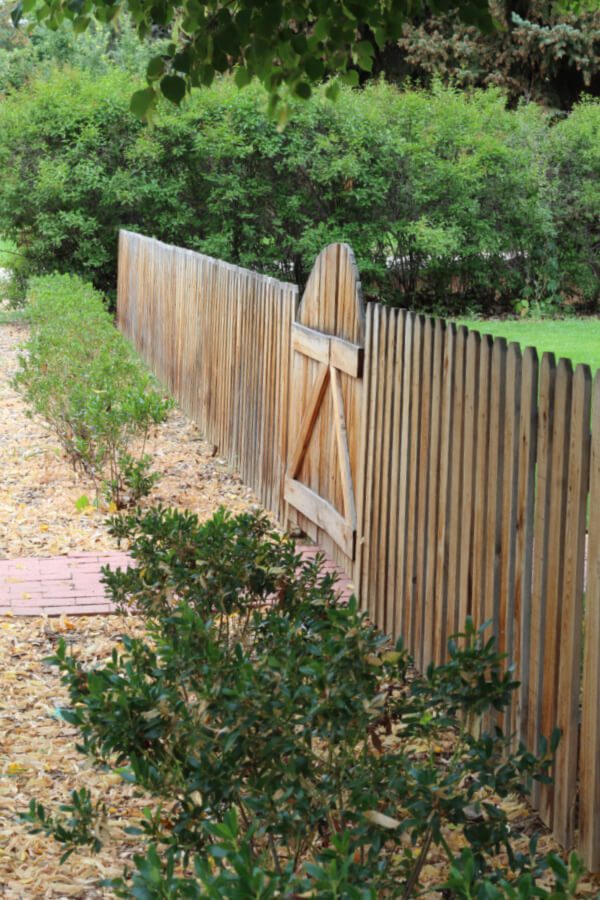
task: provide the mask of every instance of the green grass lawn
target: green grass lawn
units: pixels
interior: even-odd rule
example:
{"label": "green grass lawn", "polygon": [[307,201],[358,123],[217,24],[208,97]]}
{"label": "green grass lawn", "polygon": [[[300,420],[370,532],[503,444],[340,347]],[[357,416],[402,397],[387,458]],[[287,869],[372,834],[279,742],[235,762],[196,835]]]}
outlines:
{"label": "green grass lawn", "polygon": [[557,358],[564,357],[570,358],[574,365],[578,363],[587,363],[593,372],[600,367],[600,317],[574,317],[565,319],[554,319],[534,320],[530,319],[512,320],[495,320],[463,319],[457,320],[471,329],[505,338],[510,341],[516,341],[523,347],[532,346],[536,348],[540,357],[543,352],[553,352]]}

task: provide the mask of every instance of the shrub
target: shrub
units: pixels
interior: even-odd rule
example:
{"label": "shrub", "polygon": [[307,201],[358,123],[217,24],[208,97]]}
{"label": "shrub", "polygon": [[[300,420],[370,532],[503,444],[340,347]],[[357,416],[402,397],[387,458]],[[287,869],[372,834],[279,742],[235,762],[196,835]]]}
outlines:
{"label": "shrub", "polygon": [[[596,242],[592,206],[578,224],[578,242],[571,235],[567,201],[580,175],[579,196],[594,194],[594,133],[589,126],[595,104],[576,109],[554,142],[548,121],[535,105],[507,111],[503,95],[494,89],[466,95],[437,85],[433,91],[400,91],[382,83],[371,84],[361,91],[342,90],[334,105],[319,90],[309,102],[294,104],[288,128],[280,132],[268,116],[266,95],[254,84],[240,91],[227,79],[196,93],[178,109],[164,103],[151,129],[143,126],[128,111],[131,81],[116,69],[99,78],[66,69],[29,85],[0,104],[0,231],[17,242],[25,258],[25,272],[74,271],[106,292],[115,290],[118,228],[124,226],[304,285],[317,255],[328,241],[347,241],[354,247],[367,297],[405,306],[455,311],[468,307],[486,311],[510,309],[520,299],[543,302],[582,297],[588,302],[599,282],[587,259]],[[564,143],[564,164],[555,161],[559,141]]]}
{"label": "shrub", "polygon": [[116,330],[101,295],[77,277],[55,275],[39,278],[32,281],[29,308],[32,327],[31,335],[25,346],[16,380],[32,410],[46,421],[75,466],[93,479],[97,489],[102,491],[120,508],[148,493],[157,476],[148,472],[150,458],[142,452],[136,460],[127,450],[133,437],[145,438],[150,427],[164,419],[169,406],[128,344]]}
{"label": "shrub", "polygon": [[10,2],[0,0],[0,95],[10,93],[24,86],[31,78],[44,78],[58,66],[79,69],[97,77],[105,74],[115,67],[137,77],[142,77],[151,58],[164,50],[168,43],[168,39],[150,35],[144,43],[139,41],[128,14],[122,10],[117,21],[105,24],[92,19],[84,33],[78,33],[72,21],[66,19],[52,29],[34,22],[28,22],[26,27],[14,27],[11,15],[12,7]]}
{"label": "shrub", "polygon": [[[416,677],[400,641],[394,648],[360,613],[353,598],[347,606],[337,602],[333,578],[322,573],[319,562],[301,562],[291,541],[272,532],[265,516],[245,514],[233,518],[222,510],[202,526],[194,514],[158,509],[112,519],[111,533],[128,540],[137,568],[104,573],[105,583],[121,609],[142,614],[147,634],[139,637],[125,636],[109,663],[85,670],[61,642],[54,658],[69,689],[71,704],[61,715],[79,729],[81,750],[103,765],[111,765],[156,798],[156,808],[148,807],[138,830],[146,849],[135,861],[136,870],[112,885],[119,896],[245,898],[287,896],[368,898],[409,896],[416,892],[432,845],[446,857],[451,888],[458,897],[551,896],[537,881],[548,865],[556,871],[555,898],[573,894],[580,870],[575,857],[570,871],[556,856],[536,860],[535,845],[516,851],[499,798],[511,792],[524,793],[531,777],[547,780],[550,753],[537,760],[521,747],[515,752],[498,728],[487,734],[472,726],[484,716],[506,708],[515,685],[500,656],[471,624],[450,644],[448,662]],[[32,800],[27,819],[70,849],[85,842],[96,847],[93,797],[76,791],[63,821]],[[449,828],[462,837],[448,843]]]}
{"label": "shrub", "polygon": [[552,181],[555,186],[554,209],[557,237],[557,257],[559,261],[563,292],[569,297],[580,298],[590,310],[597,310],[600,297],[600,158],[600,103],[589,98],[578,105],[569,117],[557,124],[551,133],[550,150],[550,165],[552,169]]}
{"label": "shrub", "polygon": [[72,269],[104,290],[114,287],[117,229],[124,226],[304,284],[316,255],[329,240],[347,240],[354,246],[368,296],[415,305],[506,304],[531,282],[544,292],[543,264],[554,229],[545,196],[544,121],[535,108],[506,112],[501,94],[478,92],[470,98],[440,87],[431,94],[373,84],[361,93],[343,89],[336,105],[319,93],[308,103],[297,103],[286,131],[279,132],[267,115],[265,94],[253,84],[241,92],[227,79],[195,95],[178,110],[165,104],[150,131],[128,112],[131,83],[119,72],[96,78],[79,72],[64,71],[34,83],[0,104],[0,163],[5,173],[0,189],[0,229],[18,242],[33,272]]}

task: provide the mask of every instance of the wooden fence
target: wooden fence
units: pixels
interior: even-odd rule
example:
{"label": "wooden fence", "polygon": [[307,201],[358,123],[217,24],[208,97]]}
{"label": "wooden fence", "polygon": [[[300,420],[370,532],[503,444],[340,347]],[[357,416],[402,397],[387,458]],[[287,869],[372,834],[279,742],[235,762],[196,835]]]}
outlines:
{"label": "wooden fence", "polygon": [[448,637],[471,615],[479,624],[491,618],[500,648],[508,654],[522,687],[503,723],[532,749],[557,726],[563,731],[554,770],[555,784],[537,791],[534,800],[543,818],[565,847],[578,846],[591,870],[600,870],[600,374],[593,385],[589,369],[533,351],[440,321],[370,303],[365,313],[353,253],[344,245],[331,245],[318,258],[301,303],[293,286],[124,231],[120,238],[118,313],[120,327],[190,415],[282,523],[297,522],[351,573],[362,603],[378,625],[394,634],[402,633],[419,668],[443,660]]}
{"label": "wooden fence", "polygon": [[283,521],[285,513],[283,494],[284,467],[287,454],[287,409],[291,326],[298,299],[298,288],[181,248],[177,248],[123,230],[119,242],[118,327],[132,340],[138,351],[200,429],[238,469],[243,480],[253,488],[262,504]]}

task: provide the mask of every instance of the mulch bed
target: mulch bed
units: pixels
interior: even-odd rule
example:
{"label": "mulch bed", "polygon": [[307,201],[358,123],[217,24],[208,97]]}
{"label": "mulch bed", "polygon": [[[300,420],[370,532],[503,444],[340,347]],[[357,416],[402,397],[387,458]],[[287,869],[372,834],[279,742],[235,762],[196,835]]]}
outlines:
{"label": "mulch bed", "polygon": [[[77,731],[57,717],[56,708],[68,704],[68,698],[57,672],[43,660],[55,651],[58,639],[62,637],[70,642],[82,660],[101,661],[108,657],[118,635],[136,628],[136,619],[113,616],[89,616],[78,620],[4,617],[0,622],[0,793],[0,896],[22,900],[33,898],[98,898],[115,896],[109,889],[97,887],[100,880],[118,876],[140,845],[122,829],[141,819],[141,810],[148,801],[136,787],[126,783],[115,774],[98,770],[76,750]],[[27,810],[31,799],[36,798],[51,810],[70,799],[70,791],[87,786],[96,798],[105,802],[110,814],[106,829],[104,849],[96,856],[85,850],[73,854],[64,864],[60,865],[61,847],[43,835],[29,835],[27,824],[18,822],[18,814]]]}

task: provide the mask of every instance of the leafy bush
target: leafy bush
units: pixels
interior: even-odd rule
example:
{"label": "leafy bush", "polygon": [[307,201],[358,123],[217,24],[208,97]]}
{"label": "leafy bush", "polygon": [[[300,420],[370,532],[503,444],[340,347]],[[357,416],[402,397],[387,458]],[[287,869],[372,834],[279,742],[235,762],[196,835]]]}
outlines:
{"label": "leafy bush", "polygon": [[597,310],[600,296],[600,104],[589,99],[577,105],[570,116],[556,126],[551,133],[550,150],[550,164],[553,169],[553,181],[555,185],[554,208],[557,238],[557,258],[560,262],[563,290],[567,296],[580,297],[590,310]]}
{"label": "leafy bush", "polygon": [[[109,663],[85,670],[61,642],[54,658],[69,689],[71,704],[61,716],[79,729],[81,750],[103,765],[111,765],[156,798],[155,808],[147,807],[140,829],[146,851],[135,859],[136,870],[112,885],[119,896],[143,898],[256,898],[305,896],[363,898],[412,896],[419,888],[422,870],[433,845],[446,857],[450,888],[457,897],[550,896],[537,879],[550,866],[556,874],[553,898],[572,896],[581,869],[575,857],[570,869],[555,856],[537,860],[535,845],[516,849],[499,797],[525,792],[531,777],[546,781],[551,752],[537,759],[520,747],[516,752],[498,729],[486,734],[477,725],[483,717],[506,707],[515,684],[492,645],[471,624],[449,644],[449,661],[417,678],[399,641],[394,648],[359,612],[354,598],[346,606],[337,602],[333,578],[321,572],[319,562],[302,562],[290,540],[272,532],[266,517],[246,514],[233,518],[222,510],[202,525],[194,514],[158,509],[112,519],[111,533],[128,540],[137,568],[104,573],[105,584],[121,609],[142,614],[147,634],[139,637],[123,636]],[[27,820],[71,849],[85,841],[97,847],[93,798],[76,791],[65,822],[32,800]]]}
{"label": "leafy bush", "polygon": [[45,419],[74,465],[92,478],[98,489],[120,508],[148,493],[158,476],[148,471],[151,460],[144,452],[136,459],[127,451],[131,440],[140,436],[145,438],[151,426],[165,419],[169,404],[158,391],[151,377],[114,326],[101,295],[77,277],[55,275],[39,278],[32,281],[29,310],[32,330],[15,380],[33,411]]}
{"label": "leafy bush", "polygon": [[[556,166],[550,128],[540,109],[532,105],[509,112],[499,91],[477,91],[468,96],[438,85],[432,92],[398,90],[384,84],[371,84],[362,91],[341,90],[336,105],[319,92],[308,102],[295,105],[287,129],[279,132],[268,116],[266,95],[254,84],[241,91],[228,79],[197,93],[179,109],[164,103],[149,130],[129,113],[130,80],[117,70],[101,77],[65,70],[32,84],[0,103],[0,231],[17,242],[30,272],[75,271],[104,291],[114,291],[118,227],[124,226],[304,285],[316,256],[327,242],[344,239],[354,247],[367,297],[419,308],[501,310],[524,298],[540,303],[582,297],[587,303],[598,286],[598,278],[577,255],[564,203],[555,210],[554,199],[568,196],[571,169],[581,175],[580,194],[593,192],[595,172],[588,164],[594,136],[584,124],[597,105],[587,104],[587,114],[576,111],[568,122],[570,165]],[[594,248],[594,223],[587,216],[578,227],[582,242]]]}

